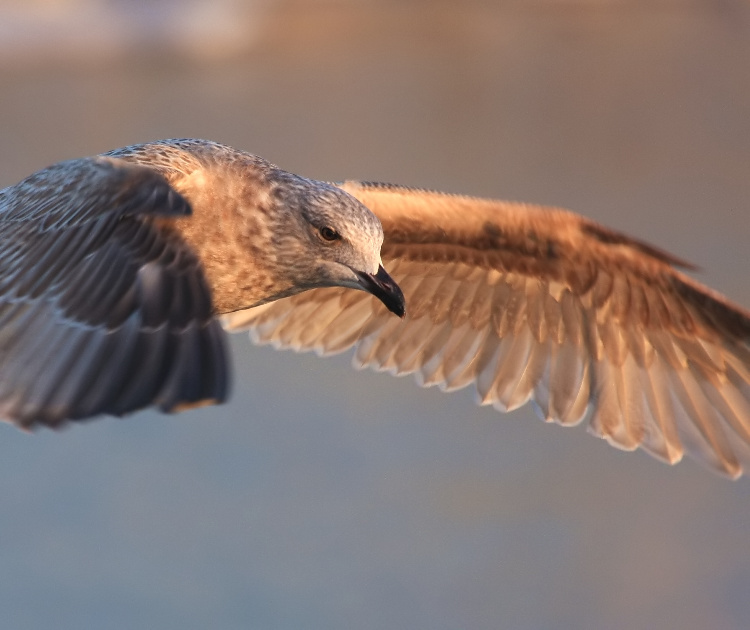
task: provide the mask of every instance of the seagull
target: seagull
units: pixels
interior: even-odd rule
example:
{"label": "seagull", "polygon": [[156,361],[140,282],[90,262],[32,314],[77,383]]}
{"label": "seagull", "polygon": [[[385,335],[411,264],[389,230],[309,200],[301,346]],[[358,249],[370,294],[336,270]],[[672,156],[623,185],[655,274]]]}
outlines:
{"label": "seagull", "polygon": [[750,464],[750,313],[682,272],[692,266],[661,250],[565,210],[365,182],[326,183],[294,175],[257,156],[206,140],[173,139],[120,148],[99,156],[60,162],[0,191],[0,416],[24,429],[59,426],[104,415],[120,416],[152,406],[166,413],[227,400],[231,375],[224,331],[248,330],[254,343],[330,355],[354,348],[354,363],[399,375],[414,374],[419,384],[451,391],[473,385],[479,403],[507,412],[530,402],[544,420],[567,426],[585,422],[592,433],[625,450],[642,449],[667,463],[677,463],[685,452],[725,476],[737,479]]}

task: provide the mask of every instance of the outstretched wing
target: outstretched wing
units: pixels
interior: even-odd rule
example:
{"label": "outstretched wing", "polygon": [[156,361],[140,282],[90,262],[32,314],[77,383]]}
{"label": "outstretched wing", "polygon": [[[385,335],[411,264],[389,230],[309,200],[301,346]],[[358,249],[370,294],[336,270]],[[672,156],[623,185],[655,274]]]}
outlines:
{"label": "outstretched wing", "polygon": [[415,373],[420,383],[450,390],[474,384],[480,402],[507,411],[533,400],[544,419],[566,425],[578,424],[591,408],[589,430],[625,450],[641,447],[670,464],[680,460],[685,450],[726,475],[737,477],[750,461],[750,314],[674,269],[683,262],[650,246],[565,211],[349,181],[341,186],[377,213],[384,226],[383,262],[406,296],[407,316],[401,321],[364,293],[339,289],[319,289],[229,316],[225,323],[232,328],[249,328],[253,341],[330,355],[356,345],[355,363],[398,374]]}
{"label": "outstretched wing", "polygon": [[114,159],[101,157],[58,163],[0,192],[0,416],[27,428],[37,424],[56,426],[68,420],[80,420],[103,413],[120,415],[153,404],[168,412],[186,405],[223,401],[227,395],[228,377],[223,332],[212,316],[211,296],[197,259],[181,241],[156,223],[156,218],[190,214],[188,203],[155,171]]}

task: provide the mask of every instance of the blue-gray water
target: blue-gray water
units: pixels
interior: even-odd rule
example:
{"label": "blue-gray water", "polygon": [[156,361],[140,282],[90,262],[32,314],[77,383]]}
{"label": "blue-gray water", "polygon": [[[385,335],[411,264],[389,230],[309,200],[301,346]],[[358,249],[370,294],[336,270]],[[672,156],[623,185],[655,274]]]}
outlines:
{"label": "blue-gray water", "polygon": [[[418,389],[410,380],[348,369],[348,358],[327,360],[253,347],[242,335],[233,339],[237,375],[231,404],[170,417],[150,413],[31,435],[0,425],[0,625],[4,628],[427,628],[431,629],[746,628],[750,623],[750,481],[728,482],[688,461],[672,469],[639,453],[623,454],[578,430],[547,426],[526,409],[506,416],[475,407],[468,391],[450,396]],[[750,4],[738,1],[632,2],[540,1],[495,3],[268,2],[243,51],[159,49],[153,38],[170,25],[172,3],[160,3],[159,21],[140,45],[85,54],[65,48],[5,55],[0,71],[0,184],[6,185],[51,162],[150,139],[179,136],[207,137],[259,153],[291,171],[323,179],[362,178],[566,206],[664,247],[706,269],[699,277],[750,307],[747,242],[750,235]],[[101,3],[68,2],[82,12]]]}

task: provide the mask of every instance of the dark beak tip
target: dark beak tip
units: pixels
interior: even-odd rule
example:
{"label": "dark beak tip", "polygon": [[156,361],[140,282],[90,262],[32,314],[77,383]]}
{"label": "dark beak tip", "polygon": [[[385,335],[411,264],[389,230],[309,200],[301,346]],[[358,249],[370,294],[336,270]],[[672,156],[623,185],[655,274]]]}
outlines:
{"label": "dark beak tip", "polygon": [[406,310],[403,302],[396,304],[392,304],[390,305],[384,302],[387,309],[392,313],[397,316],[401,319],[404,319],[406,314]]}
{"label": "dark beak tip", "polygon": [[396,308],[391,311],[401,319],[404,319],[406,314],[405,302],[402,300],[399,306],[396,307]]}
{"label": "dark beak tip", "polygon": [[359,274],[361,280],[363,285],[370,293],[381,301],[388,310],[403,319],[406,314],[405,299],[403,293],[398,285],[385,270],[381,264],[376,274]]}

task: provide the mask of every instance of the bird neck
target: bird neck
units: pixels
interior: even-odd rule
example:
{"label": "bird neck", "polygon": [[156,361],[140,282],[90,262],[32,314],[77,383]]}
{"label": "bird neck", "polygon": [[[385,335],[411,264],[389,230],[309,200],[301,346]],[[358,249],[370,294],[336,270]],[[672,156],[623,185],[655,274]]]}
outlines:
{"label": "bird neck", "polygon": [[170,227],[192,248],[199,259],[212,292],[214,311],[220,314],[248,308],[283,296],[289,287],[282,286],[274,273],[272,239],[274,214],[272,210],[275,202],[266,188],[246,178],[228,177],[219,173],[211,173],[209,177],[201,170],[172,184],[189,201],[193,215],[168,220]]}

